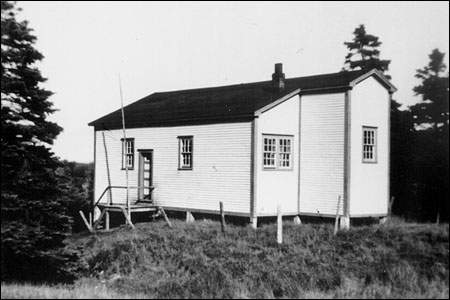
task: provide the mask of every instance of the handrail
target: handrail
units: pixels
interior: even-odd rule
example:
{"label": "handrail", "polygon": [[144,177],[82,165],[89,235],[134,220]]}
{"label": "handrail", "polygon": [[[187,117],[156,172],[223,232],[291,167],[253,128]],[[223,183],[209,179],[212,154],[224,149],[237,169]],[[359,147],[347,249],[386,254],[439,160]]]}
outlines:
{"label": "handrail", "polygon": [[[126,186],[109,186],[105,188],[105,189],[97,201],[95,202],[94,207],[98,206],[98,205],[100,201],[108,190],[115,188],[120,189],[127,189],[127,188]],[[128,189],[134,189],[149,188],[153,190],[154,188],[154,186],[147,187],[141,186],[129,186]]]}
{"label": "handrail", "polygon": [[[132,189],[147,188],[152,188],[153,186],[146,187],[144,186],[130,186],[127,188]],[[112,186],[109,188],[120,188],[125,189],[128,187],[124,186]]]}

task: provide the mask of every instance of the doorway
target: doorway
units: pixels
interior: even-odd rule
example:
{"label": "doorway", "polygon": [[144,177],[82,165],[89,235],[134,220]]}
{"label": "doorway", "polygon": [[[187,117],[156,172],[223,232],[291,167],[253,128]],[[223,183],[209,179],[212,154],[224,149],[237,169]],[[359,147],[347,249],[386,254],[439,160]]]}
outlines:
{"label": "doorway", "polygon": [[152,202],[152,192],[154,188],[153,185],[153,150],[138,150],[139,155],[138,178],[138,201],[147,201]]}

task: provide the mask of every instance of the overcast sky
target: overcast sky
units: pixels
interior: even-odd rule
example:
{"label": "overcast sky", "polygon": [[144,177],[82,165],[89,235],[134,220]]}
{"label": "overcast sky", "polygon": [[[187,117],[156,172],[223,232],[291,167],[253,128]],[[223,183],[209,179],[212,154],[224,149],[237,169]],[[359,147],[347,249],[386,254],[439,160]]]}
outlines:
{"label": "overcast sky", "polygon": [[419,82],[414,78],[415,70],[428,64],[428,55],[434,47],[449,53],[449,2],[400,2],[342,3],[338,2],[290,3],[202,3],[94,2],[83,3],[57,2],[19,2],[18,6],[23,8],[20,17],[28,20],[38,38],[36,46],[46,57],[39,66],[43,74],[48,80],[44,86],[55,93],[51,99],[59,111],[50,118],[64,128],[53,148],[56,155],[64,159],[86,162],[93,161],[93,130],[87,123],[121,107],[117,74],[121,73],[125,105],[153,92],[270,80],[274,63],[282,62],[287,78],[339,71],[343,65],[346,49],[342,42],[352,40],[352,33],[359,24],[365,24],[368,32],[379,37],[382,42],[380,58],[392,60],[389,73],[398,89],[394,99],[407,105],[417,102],[411,89]]}

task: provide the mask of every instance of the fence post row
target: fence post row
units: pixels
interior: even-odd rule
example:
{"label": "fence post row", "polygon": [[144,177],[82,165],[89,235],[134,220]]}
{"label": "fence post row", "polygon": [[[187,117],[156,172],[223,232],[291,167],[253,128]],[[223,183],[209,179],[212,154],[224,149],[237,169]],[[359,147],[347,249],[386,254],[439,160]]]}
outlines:
{"label": "fence post row", "polygon": [[282,208],[280,204],[278,204],[277,209],[277,243],[280,244],[282,243],[282,234],[283,236],[282,229]]}

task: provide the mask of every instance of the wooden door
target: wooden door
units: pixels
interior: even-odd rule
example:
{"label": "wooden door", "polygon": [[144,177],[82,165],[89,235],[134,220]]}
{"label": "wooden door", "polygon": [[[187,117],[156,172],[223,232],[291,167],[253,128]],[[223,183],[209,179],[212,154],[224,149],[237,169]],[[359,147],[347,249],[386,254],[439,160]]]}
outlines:
{"label": "wooden door", "polygon": [[138,199],[141,200],[148,200],[148,201],[152,200],[151,193],[153,189],[153,150],[139,150],[139,158],[138,181],[139,185],[138,194]]}

